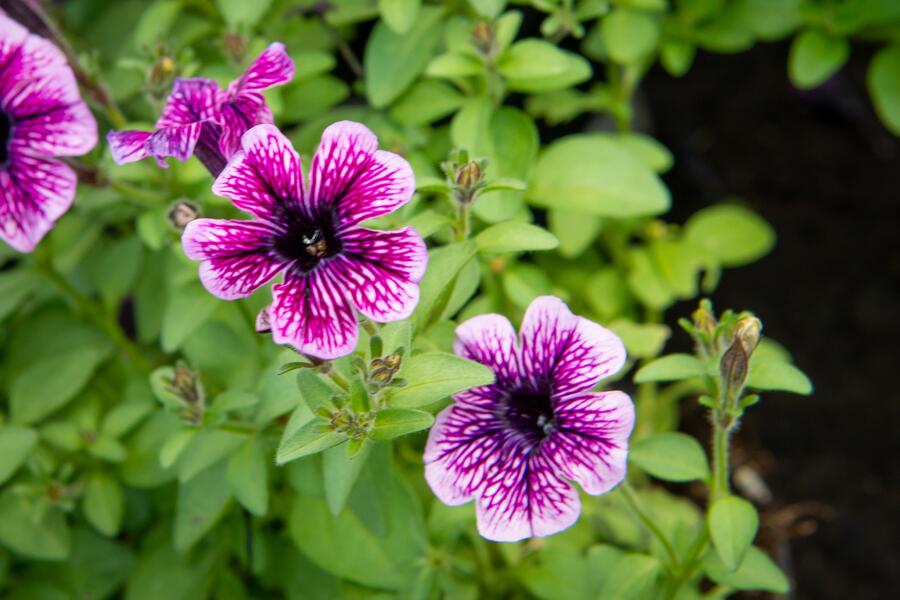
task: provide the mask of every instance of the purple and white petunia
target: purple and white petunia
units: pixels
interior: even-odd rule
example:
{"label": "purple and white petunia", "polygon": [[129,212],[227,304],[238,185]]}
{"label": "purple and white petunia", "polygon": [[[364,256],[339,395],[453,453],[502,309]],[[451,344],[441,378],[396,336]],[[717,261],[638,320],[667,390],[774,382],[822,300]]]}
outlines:
{"label": "purple and white petunia", "polygon": [[56,220],[70,208],[75,196],[77,180],[75,172],[57,157],[81,155],[91,150],[97,142],[97,127],[95,119],[80,96],[75,77],[62,52],[48,40],[31,33],[0,11],[0,237],[19,252],[31,252],[53,225]]}
{"label": "purple and white petunia", "polygon": [[130,163],[150,156],[155,157],[161,167],[167,167],[165,160],[169,156],[185,162],[193,153],[197,145],[205,140],[222,156],[223,164],[240,148],[240,136],[254,125],[273,123],[273,117],[265,101],[263,90],[290,82],[295,68],[282,43],[273,43],[255,60],[241,77],[222,90],[214,80],[203,78],[176,79],[171,93],[153,132],[137,131],[110,132],[107,137],[113,158],[118,164]]}
{"label": "purple and white petunia", "polygon": [[475,498],[478,530],[487,540],[510,541],[552,535],[574,524],[581,511],[579,495],[570,481],[578,482],[589,495],[604,494],[620,483],[625,476],[628,440],[634,425],[634,407],[628,395],[618,391],[592,392],[597,382],[617,372],[624,364],[626,354],[620,338],[602,326],[574,315],[560,299],[548,296],[534,299],[524,317],[519,338],[509,320],[497,314],[479,315],[457,327],[456,353],[490,367],[496,375],[495,383],[456,394],[456,402],[438,415],[425,447],[425,477],[436,496],[447,505],[460,505]]}
{"label": "purple and white petunia", "polygon": [[187,256],[200,262],[200,279],[212,294],[224,299],[244,298],[283,271],[282,282],[273,286],[273,303],[267,314],[274,341],[293,345],[300,352],[327,360],[351,353],[357,342],[357,319],[353,309],[380,323],[408,318],[418,302],[420,282],[427,263],[427,250],[421,236],[411,227],[386,232],[359,227],[362,221],[391,213],[410,200],[415,188],[414,174],[405,158],[379,149],[377,137],[362,124],[345,121],[327,127],[312,161],[308,185],[304,185],[301,160],[288,139],[273,125],[258,125],[242,135],[242,150],[237,152],[213,184],[213,192],[232,201],[235,206],[257,217],[253,220],[200,219],[189,222],[181,239]]}

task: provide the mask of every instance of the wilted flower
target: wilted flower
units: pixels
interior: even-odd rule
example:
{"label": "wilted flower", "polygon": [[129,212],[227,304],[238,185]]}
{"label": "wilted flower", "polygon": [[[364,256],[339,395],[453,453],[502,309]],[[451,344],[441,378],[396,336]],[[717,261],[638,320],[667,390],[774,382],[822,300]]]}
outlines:
{"label": "wilted flower", "polygon": [[76,191],[77,177],[74,171],[56,157],[81,155],[91,150],[97,142],[97,125],[89,109],[81,99],[75,77],[62,52],[48,40],[31,33],[0,11],[0,237],[19,252],[30,252],[72,204]]}
{"label": "wilted flower", "polygon": [[416,185],[408,162],[394,153],[379,150],[376,136],[361,124],[344,121],[328,126],[312,161],[308,187],[304,185],[300,158],[282,132],[270,125],[258,125],[242,136],[242,147],[214,183],[213,191],[256,216],[257,220],[196,219],[188,224],[181,240],[188,257],[201,261],[200,278],[210,292],[223,299],[245,297],[284,270],[283,281],[273,287],[273,303],[268,315],[275,343],[289,343],[303,353],[329,360],[352,352],[358,339],[357,321],[353,308],[373,320],[384,322],[408,318],[418,301],[420,280],[428,260],[425,244],[417,232],[409,227],[393,231],[378,231],[359,227],[360,222],[392,212],[410,200]]}
{"label": "wilted flower", "polygon": [[254,125],[274,122],[262,90],[289,82],[293,76],[295,66],[281,43],[272,43],[250,66],[240,78],[230,83],[223,91],[214,80],[203,78],[176,79],[172,92],[153,132],[137,131],[110,132],[107,137],[114,161],[123,164],[154,156],[162,168],[166,166],[165,159],[171,156],[183,161],[191,156],[203,136],[221,155],[224,164],[239,148],[241,135]]}
{"label": "wilted flower", "polygon": [[483,536],[497,542],[552,535],[574,524],[581,510],[578,493],[568,480],[578,482],[588,494],[601,495],[619,484],[625,476],[628,440],[634,424],[634,407],[629,397],[620,391],[591,392],[598,381],[618,371],[625,362],[625,350],[619,338],[607,329],[573,314],[560,299],[548,296],[535,299],[525,313],[518,344],[515,331],[507,318],[494,314],[477,316],[457,327],[456,353],[491,367],[497,382],[457,394],[454,404],[439,414],[429,436],[424,457],[426,479],[439,500],[454,506],[475,498],[478,529]]}

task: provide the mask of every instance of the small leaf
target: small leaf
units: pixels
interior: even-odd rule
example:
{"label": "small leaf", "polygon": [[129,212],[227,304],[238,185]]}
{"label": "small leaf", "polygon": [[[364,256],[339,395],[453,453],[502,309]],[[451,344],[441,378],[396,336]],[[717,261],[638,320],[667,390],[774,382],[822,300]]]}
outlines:
{"label": "small leaf", "polygon": [[276,464],[281,465],[296,459],[323,451],[347,440],[347,435],[331,430],[327,421],[317,418],[310,421],[282,439],[276,455]]}
{"label": "small leaf", "polygon": [[246,435],[227,431],[213,430],[200,430],[191,439],[189,444],[184,450],[181,458],[178,462],[178,478],[183,483],[189,481],[201,472],[229,456],[247,439]]}
{"label": "small leaf", "polygon": [[771,359],[753,361],[755,354],[751,356],[749,375],[746,382],[747,386],[756,390],[779,391],[785,391],[803,395],[810,395],[814,389],[812,383],[803,371],[789,363]]}
{"label": "small leaf", "polygon": [[513,221],[509,221],[489,227],[478,234],[475,239],[478,248],[482,253],[494,254],[548,250],[556,248],[559,244],[559,240],[552,234],[544,229],[531,224]]}
{"label": "small leaf", "polygon": [[655,477],[667,481],[682,482],[706,479],[710,474],[707,458],[702,446],[696,439],[686,434],[675,432],[667,432],[653,435],[639,440],[632,444],[629,457],[632,462]]}
{"label": "small leaf", "polygon": [[537,39],[526,39],[515,43],[501,56],[497,63],[497,68],[507,81],[507,85],[510,90],[529,93],[547,92],[569,87],[585,81],[591,77],[592,71],[589,63],[580,56],[561,49],[546,41]]}
{"label": "small leaf", "polygon": [[434,423],[434,416],[430,413],[420,410],[404,408],[386,408],[377,412],[375,416],[375,424],[371,436],[376,440],[387,440],[428,428]]}
{"label": "small leaf", "polygon": [[25,461],[36,444],[38,439],[37,433],[33,429],[9,425],[0,425],[0,485],[6,482],[18,469]]}
{"label": "small leaf", "polygon": [[272,0],[255,0],[251,2],[244,0],[215,0],[223,18],[229,26],[234,29],[240,26],[252,27],[258,23],[266,13],[271,5]]}
{"label": "small leaf", "polygon": [[474,242],[468,241],[435,248],[429,252],[429,263],[424,277],[420,284],[420,299],[413,315],[414,321],[421,330],[425,328],[439,318],[450,298],[455,280],[460,271],[476,253],[477,248]]}
{"label": "small leaf", "polygon": [[[442,81],[430,80],[423,80],[416,83],[400,98],[393,105],[390,112],[391,116],[400,123],[411,125],[422,125],[434,122],[454,112],[462,105],[464,98],[454,87]],[[422,190],[422,184],[417,177],[417,189]]]}
{"label": "small leaf", "polygon": [[70,552],[71,546],[70,532],[63,513],[57,509],[53,508],[36,515],[34,504],[25,498],[7,491],[0,496],[0,542],[17,553],[36,559],[58,561],[66,559]]}
{"label": "small leaf", "polygon": [[94,527],[97,531],[109,537],[115,536],[119,531],[121,527],[125,507],[123,490],[117,480],[102,471],[94,471],[89,476],[86,483],[82,507],[86,518]]}
{"label": "small leaf", "polygon": [[718,205],[698,211],[686,222],[684,229],[684,239],[701,248],[717,259],[723,266],[730,267],[739,266],[750,263],[769,253],[775,242],[775,235],[770,225],[755,213],[737,205]]}
{"label": "small leaf", "polygon": [[347,501],[363,467],[366,465],[372,446],[371,442],[367,442],[360,446],[358,450],[353,456],[349,456],[343,447],[335,447],[327,449],[322,453],[323,459],[323,472],[328,475],[324,478],[325,495],[329,510],[334,517],[340,515],[346,505]]}
{"label": "small leaf", "polygon": [[409,381],[405,387],[392,389],[388,397],[390,405],[394,407],[412,408],[426,406],[461,391],[475,387],[493,383],[494,379],[493,371],[480,363],[464,359],[453,354],[437,352],[426,352],[411,357],[401,371],[402,376]]}
{"label": "small leaf", "polygon": [[635,383],[644,383],[660,381],[675,381],[698,376],[704,374],[704,367],[702,362],[694,356],[686,354],[672,354],[657,359],[638,370],[634,378]]}
{"label": "small leaf", "polygon": [[182,552],[187,550],[203,537],[223,515],[231,497],[226,474],[226,464],[222,461],[215,467],[204,471],[189,481],[178,485],[174,530],[174,544],[177,551]]}
{"label": "small leaf", "polygon": [[759,524],[759,520],[756,509],[750,503],[743,499],[735,496],[727,496],[714,502],[710,509],[707,517],[710,534],[717,552],[723,563],[730,570],[735,570],[742,562],[756,535]]}
{"label": "small leaf", "polygon": [[894,45],[883,48],[877,52],[870,62],[867,74],[867,86],[878,115],[887,128],[896,135],[900,136],[900,45]]}
{"label": "small leaf", "polygon": [[257,437],[252,437],[235,452],[231,456],[228,463],[227,477],[231,491],[240,504],[253,514],[259,516],[266,515],[268,504],[267,467],[268,461],[261,443]]}
{"label": "small leaf", "polygon": [[761,550],[752,545],[737,570],[731,570],[723,564],[717,553],[710,553],[704,563],[704,568],[709,578],[720,584],[743,590],[767,591],[777,594],[786,594],[790,588],[788,579],[777,565]]}
{"label": "small leaf", "polygon": [[378,5],[382,18],[393,31],[399,34],[403,34],[409,31],[416,20],[421,6],[422,0],[379,0]]}
{"label": "small leaf", "polygon": [[792,43],[788,63],[788,70],[791,81],[797,87],[801,89],[808,89],[816,87],[827,80],[846,63],[850,53],[849,43],[845,39],[831,36],[819,30],[807,30],[796,37]]}
{"label": "small leaf", "polygon": [[180,348],[186,339],[202,325],[206,322],[217,305],[217,299],[196,282],[191,282],[176,288],[172,291],[164,313],[161,331],[161,347],[166,352],[172,352]]}
{"label": "small leaf", "polygon": [[640,11],[624,9],[617,9],[605,17],[602,22],[602,31],[604,40],[610,56],[616,62],[623,64],[635,63],[651,54],[655,50],[659,35],[659,26],[656,19],[650,15]]}

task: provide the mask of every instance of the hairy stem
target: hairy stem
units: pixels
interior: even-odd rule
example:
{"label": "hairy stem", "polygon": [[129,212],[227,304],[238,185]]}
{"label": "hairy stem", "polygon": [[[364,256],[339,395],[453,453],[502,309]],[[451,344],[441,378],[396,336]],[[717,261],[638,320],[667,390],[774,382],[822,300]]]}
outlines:
{"label": "hairy stem", "polygon": [[679,564],[678,556],[674,548],[664,534],[645,511],[641,505],[633,489],[629,483],[625,480],[620,487],[623,495],[627,502],[650,533],[659,540],[668,556],[671,563],[671,569],[676,569]]}

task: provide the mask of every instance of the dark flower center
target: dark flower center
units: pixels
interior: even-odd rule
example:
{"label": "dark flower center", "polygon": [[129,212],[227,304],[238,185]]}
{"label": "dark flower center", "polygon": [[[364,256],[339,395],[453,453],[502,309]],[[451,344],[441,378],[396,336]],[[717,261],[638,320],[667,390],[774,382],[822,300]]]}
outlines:
{"label": "dark flower center", "polygon": [[0,110],[0,167],[6,166],[9,158],[9,150],[8,148],[11,141],[12,135],[13,124],[11,119],[4,111]]}
{"label": "dark flower center", "polygon": [[552,432],[556,426],[552,400],[549,393],[542,391],[535,391],[525,388],[520,388],[508,394],[500,404],[500,417],[508,427],[519,433],[531,443],[538,444]]}
{"label": "dark flower center", "polygon": [[286,210],[279,220],[281,226],[273,241],[273,248],[283,259],[294,261],[295,267],[304,273],[312,270],[321,260],[329,258],[337,254],[341,249],[341,244],[335,232],[332,215],[328,213],[319,215],[314,219],[310,219],[296,211]]}

